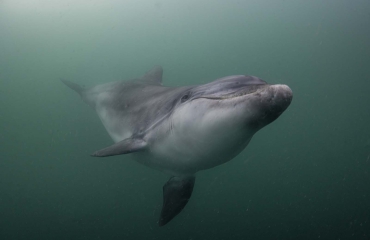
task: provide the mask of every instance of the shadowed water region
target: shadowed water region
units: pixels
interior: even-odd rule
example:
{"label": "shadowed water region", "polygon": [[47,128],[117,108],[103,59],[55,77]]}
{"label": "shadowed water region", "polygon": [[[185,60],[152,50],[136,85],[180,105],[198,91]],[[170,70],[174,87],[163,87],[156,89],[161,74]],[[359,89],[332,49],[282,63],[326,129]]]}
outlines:
{"label": "shadowed water region", "polygon": [[[231,239],[370,239],[370,92],[370,3],[365,0],[328,0],[226,1],[216,0],[96,1],[1,0],[0,6],[0,239],[182,239],[186,240]],[[162,188],[171,175],[147,167],[132,160],[128,154],[103,158],[94,158],[89,155],[113,143],[96,113],[58,79],[62,78],[86,86],[91,86],[141,76],[154,65],[160,65],[164,68],[163,85],[174,87],[204,84],[229,75],[255,75],[271,84],[286,84],[293,90],[294,98],[288,109],[276,120],[256,133],[246,149],[231,161],[210,169],[198,172],[192,196],[184,210],[165,226],[159,228],[158,221],[162,206]]]}

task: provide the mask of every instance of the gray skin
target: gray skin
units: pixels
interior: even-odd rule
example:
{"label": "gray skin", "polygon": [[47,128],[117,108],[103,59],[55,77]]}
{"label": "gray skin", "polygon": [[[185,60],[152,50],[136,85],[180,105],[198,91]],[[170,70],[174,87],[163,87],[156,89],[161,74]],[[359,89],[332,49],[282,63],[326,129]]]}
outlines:
{"label": "gray skin", "polygon": [[83,100],[95,109],[107,131],[115,143],[92,154],[96,158],[131,153],[133,159],[149,167],[157,169],[171,175],[170,180],[163,186],[163,206],[158,225],[163,226],[173,219],[185,206],[190,198],[194,185],[196,172],[214,167],[230,160],[240,153],[248,144],[252,137],[258,130],[277,119],[291,103],[292,97],[292,90],[286,85],[270,85],[255,76],[238,75],[225,77],[203,85],[179,87],[168,87],[162,86],[163,69],[157,66],[140,78],[127,81],[121,81],[99,85],[85,89],[74,83],[62,79],[65,84],[80,94]]}

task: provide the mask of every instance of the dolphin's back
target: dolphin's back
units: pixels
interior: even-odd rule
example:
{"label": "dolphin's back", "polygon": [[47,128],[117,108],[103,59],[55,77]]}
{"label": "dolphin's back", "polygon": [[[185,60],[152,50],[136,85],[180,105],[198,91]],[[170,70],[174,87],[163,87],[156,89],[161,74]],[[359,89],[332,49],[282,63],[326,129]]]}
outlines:
{"label": "dolphin's back", "polygon": [[152,129],[160,122],[170,115],[182,94],[191,87],[182,87],[178,88],[172,87],[165,87],[153,81],[141,78],[127,81],[120,81],[97,85],[93,87],[85,89],[74,83],[64,80],[62,81],[69,87],[78,92],[86,103],[95,109],[104,126],[114,141],[117,142],[134,135],[143,135],[148,129]]}

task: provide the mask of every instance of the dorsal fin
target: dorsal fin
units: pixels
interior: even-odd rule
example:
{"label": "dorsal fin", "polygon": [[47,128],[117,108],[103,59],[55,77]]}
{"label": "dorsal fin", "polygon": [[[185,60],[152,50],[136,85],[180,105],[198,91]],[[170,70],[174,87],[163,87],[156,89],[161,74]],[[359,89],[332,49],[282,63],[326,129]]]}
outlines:
{"label": "dorsal fin", "polygon": [[162,84],[163,68],[160,66],[154,66],[152,69],[147,72],[146,73],[142,78],[142,79],[154,82],[161,85]]}

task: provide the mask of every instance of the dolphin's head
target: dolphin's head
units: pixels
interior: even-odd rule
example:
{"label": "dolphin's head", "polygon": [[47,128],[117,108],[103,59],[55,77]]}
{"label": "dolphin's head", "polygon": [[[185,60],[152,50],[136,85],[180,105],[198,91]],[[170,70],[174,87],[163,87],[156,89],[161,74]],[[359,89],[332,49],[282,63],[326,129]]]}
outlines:
{"label": "dolphin's head", "polygon": [[[248,143],[254,133],[279,117],[287,108],[291,102],[292,98],[292,91],[287,85],[271,85],[256,77],[250,76],[239,75],[225,77],[206,84],[185,89],[177,99],[177,103],[170,120],[172,132],[176,135],[174,142],[178,141],[177,146],[186,146],[193,149],[194,153],[205,158],[219,158],[220,162],[224,159],[232,157],[238,154]],[[204,168],[210,167],[206,162]],[[220,163],[213,163],[212,164],[216,165]]]}
{"label": "dolphin's head", "polygon": [[275,85],[271,85],[256,77],[252,76],[236,75],[238,76],[230,76],[219,79],[204,85],[201,85],[191,88],[183,94],[179,100],[178,110],[182,116],[189,114],[188,120],[196,124],[202,123],[205,119],[212,122],[218,122],[217,119],[222,120],[217,127],[222,128],[222,121],[227,121],[227,124],[232,123],[237,127],[245,127],[257,130],[267,125],[279,117],[287,108],[290,104],[292,99],[292,91],[288,86],[279,84]]}

